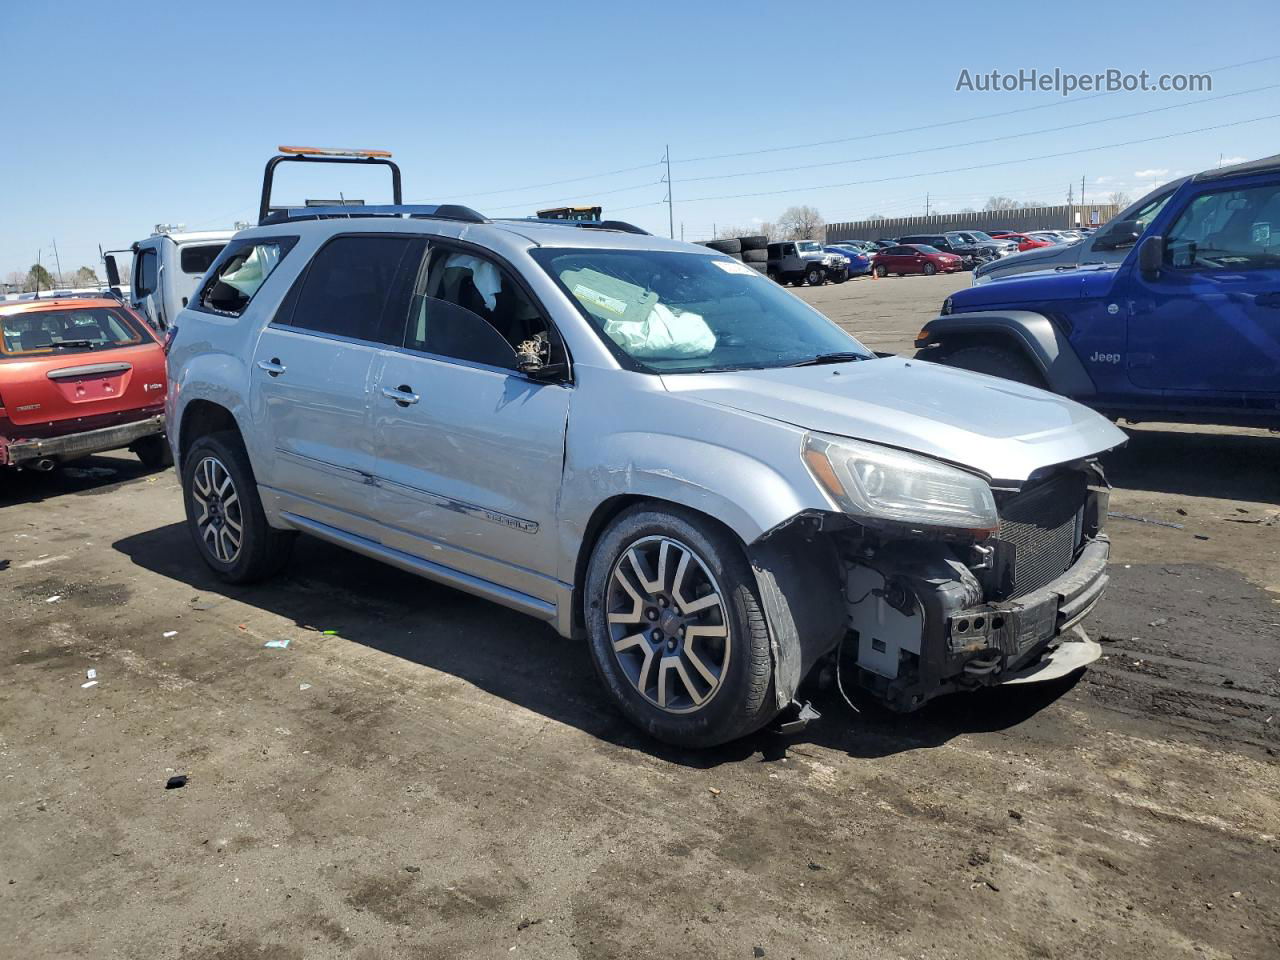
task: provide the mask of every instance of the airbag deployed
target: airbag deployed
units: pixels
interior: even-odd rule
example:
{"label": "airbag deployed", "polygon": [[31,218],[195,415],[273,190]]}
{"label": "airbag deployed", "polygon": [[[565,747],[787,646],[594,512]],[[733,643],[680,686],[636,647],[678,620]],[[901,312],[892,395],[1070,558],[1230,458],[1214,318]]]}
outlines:
{"label": "airbag deployed", "polygon": [[632,356],[639,358],[694,358],[709,355],[716,347],[716,336],[701,315],[690,312],[677,312],[658,302],[658,294],[587,268],[565,272],[562,277],[569,289],[587,310],[602,320],[605,334]]}

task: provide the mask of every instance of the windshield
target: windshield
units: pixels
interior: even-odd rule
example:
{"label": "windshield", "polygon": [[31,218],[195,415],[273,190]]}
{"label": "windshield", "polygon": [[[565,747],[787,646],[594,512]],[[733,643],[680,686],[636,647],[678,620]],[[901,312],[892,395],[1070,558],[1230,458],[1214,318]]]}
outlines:
{"label": "windshield", "polygon": [[541,248],[530,253],[564,289],[614,353],[629,367],[653,373],[701,372],[789,366],[836,352],[870,360],[873,355],[846,331],[748,265],[732,259],[681,252],[641,250],[553,249]]}
{"label": "windshield", "polygon": [[134,345],[143,342],[143,334],[121,311],[103,307],[88,307],[62,310],[32,310],[0,316],[0,351],[6,356],[27,356],[88,351]]}
{"label": "windshield", "polygon": [[981,231],[973,231],[968,232],[968,236],[977,240],[977,241],[984,242],[993,241],[992,237],[986,233]]}
{"label": "windshield", "polygon": [[803,253],[819,253],[823,252],[820,244],[814,241],[801,241],[796,244],[798,252]]}

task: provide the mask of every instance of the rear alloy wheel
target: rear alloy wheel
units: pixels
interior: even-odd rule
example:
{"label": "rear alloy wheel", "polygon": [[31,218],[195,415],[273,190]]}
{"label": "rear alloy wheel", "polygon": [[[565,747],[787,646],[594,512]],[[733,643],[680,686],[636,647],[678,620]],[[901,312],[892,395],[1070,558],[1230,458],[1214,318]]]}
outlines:
{"label": "rear alloy wheel", "polygon": [[593,552],[586,582],[586,619],[594,664],[604,684],[628,718],[659,740],[685,746],[713,746],[757,730],[776,713],[771,690],[772,661],[767,631],[754,577],[741,547],[729,534],[702,518],[673,507],[670,511],[640,507],[624,512],[604,534]]}
{"label": "rear alloy wheel", "polygon": [[819,286],[825,281],[825,272],[820,268],[811,268],[806,272],[805,279],[809,286]]}
{"label": "rear alloy wheel", "polygon": [[286,561],[295,536],[292,532],[272,529],[267,523],[248,458],[238,435],[232,432],[221,432],[198,438],[183,458],[183,491],[189,530],[204,561],[220,577],[228,582],[245,583],[260,580],[277,572]]}
{"label": "rear alloy wheel", "polygon": [[937,270],[936,266],[932,262],[928,262],[924,265],[923,272],[925,276],[932,276],[936,274]]}
{"label": "rear alloy wheel", "polygon": [[879,278],[887,278],[888,274],[887,266],[882,265],[876,265],[874,268],[875,275]]}

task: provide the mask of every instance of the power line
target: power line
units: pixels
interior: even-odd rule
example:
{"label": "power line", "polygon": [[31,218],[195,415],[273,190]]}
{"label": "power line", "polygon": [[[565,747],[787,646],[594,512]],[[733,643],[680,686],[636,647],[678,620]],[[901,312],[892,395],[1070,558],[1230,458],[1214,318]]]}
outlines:
{"label": "power line", "polygon": [[[881,131],[842,138],[752,150],[700,156],[672,162],[676,164],[686,164],[711,160],[750,156],[845,143],[915,132],[938,129],[961,124],[1015,115],[1058,106],[1088,101],[1128,91],[1110,91],[1080,97],[1062,98],[1046,103],[912,127]],[[639,170],[661,167],[664,162],[660,160],[619,169],[517,187],[486,191],[461,192],[410,202],[429,202],[442,199],[461,199],[494,196],[615,176]],[[1280,59],[1280,54],[1211,68],[1207,73],[1220,73],[1239,68]],[[526,206],[529,204],[514,204],[510,206]]]}
{"label": "power line", "polygon": [[[1014,115],[1068,104],[1089,101],[1129,91],[1110,91],[1072,98],[1064,98],[1046,103],[992,113],[910,127],[834,139],[745,151],[709,155],[687,159],[677,163],[691,163],[709,160],[733,158],[852,142],[861,140],[936,129],[966,123]],[[1279,59],[1280,54],[1213,68],[1206,73],[1219,73],[1238,68]]]}
{"label": "power line", "polygon": [[817,163],[735,173],[683,178],[682,183],[704,182],[823,168],[887,159],[903,158],[922,154],[987,144],[1073,129],[1147,115],[1250,94],[1280,88],[1280,82],[1248,90],[1153,108],[1136,112],[1048,128],[986,138],[960,143],[952,143],[892,153]]}
{"label": "power line", "polygon": [[1154,142],[1188,135],[1233,127],[1278,118],[1280,113],[1151,137],[1061,152],[934,171],[862,180],[732,195],[722,195],[688,198],[685,203],[715,200],[751,198],[897,181],[932,176],[939,176],[1012,164],[1071,156],[1125,146]]}

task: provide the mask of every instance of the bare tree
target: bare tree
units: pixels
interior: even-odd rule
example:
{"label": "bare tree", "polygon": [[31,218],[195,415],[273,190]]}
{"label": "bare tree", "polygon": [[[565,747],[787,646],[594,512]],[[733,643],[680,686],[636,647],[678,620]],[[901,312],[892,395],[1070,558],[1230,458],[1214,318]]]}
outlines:
{"label": "bare tree", "polygon": [[1128,194],[1122,191],[1114,191],[1108,197],[1107,202],[1118,208],[1122,208],[1129,205],[1131,200]]}
{"label": "bare tree", "polygon": [[821,241],[825,239],[825,222],[818,211],[809,205],[789,207],[778,220],[778,228],[783,238],[792,240],[807,239]]}
{"label": "bare tree", "polygon": [[27,273],[20,271],[10,271],[5,278],[5,286],[17,291],[24,291],[27,279]]}
{"label": "bare tree", "polygon": [[99,285],[100,281],[95,271],[87,266],[82,266],[72,275],[70,282],[73,287],[87,287]]}
{"label": "bare tree", "polygon": [[865,219],[869,221],[881,221],[886,219],[885,215],[879,212],[875,212],[868,215]]}
{"label": "bare tree", "polygon": [[735,226],[732,225],[724,227],[718,227],[714,239],[731,238],[735,238],[761,235],[762,231],[758,226]]}
{"label": "bare tree", "polygon": [[990,196],[984,206],[984,210],[989,211],[1003,211],[1017,209],[1019,205],[1018,201],[1008,197],[1002,196]]}

